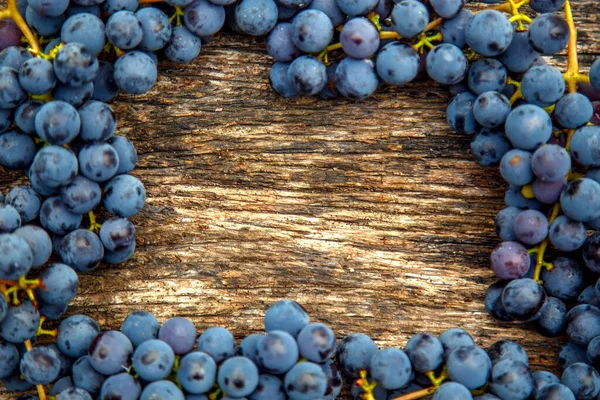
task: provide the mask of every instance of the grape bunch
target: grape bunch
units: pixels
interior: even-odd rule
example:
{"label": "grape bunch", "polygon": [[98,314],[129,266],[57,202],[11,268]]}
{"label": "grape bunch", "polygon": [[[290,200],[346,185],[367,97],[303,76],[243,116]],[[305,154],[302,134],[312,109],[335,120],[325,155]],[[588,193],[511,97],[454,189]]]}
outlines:
{"label": "grape bunch", "polygon": [[[123,322],[119,330],[101,331],[96,321],[84,315],[73,315],[60,322],[55,344],[25,350],[19,340],[0,342],[0,359],[6,360],[0,367],[1,383],[10,390],[22,391],[37,385],[50,385],[49,395],[59,400],[119,399],[124,400],[150,399],[173,400],[243,399],[258,400],[322,400],[339,398],[346,380],[350,385],[350,394],[354,399],[399,400],[424,398],[432,395],[434,400],[459,400],[526,399],[549,400],[594,399],[600,392],[600,377],[593,365],[583,362],[572,362],[563,372],[561,378],[547,371],[530,371],[527,352],[515,341],[501,340],[484,349],[463,329],[450,329],[437,336],[426,333],[417,334],[410,338],[403,349],[395,347],[381,348],[367,335],[360,333],[349,334],[338,342],[334,331],[324,323],[314,322],[300,304],[289,300],[282,300],[270,306],[264,317],[265,332],[251,334],[237,344],[232,334],[223,327],[209,327],[199,335],[190,319],[175,316],[161,324],[151,313],[143,311],[133,312]],[[10,315],[4,319],[21,331],[33,328],[31,308],[22,318]],[[31,394],[27,399],[38,399]]]}

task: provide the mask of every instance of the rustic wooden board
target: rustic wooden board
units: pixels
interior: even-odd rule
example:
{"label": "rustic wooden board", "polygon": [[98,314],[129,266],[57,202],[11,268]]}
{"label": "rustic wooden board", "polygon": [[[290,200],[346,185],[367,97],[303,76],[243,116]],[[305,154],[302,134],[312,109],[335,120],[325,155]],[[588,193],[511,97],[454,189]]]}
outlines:
{"label": "rustic wooden board", "polygon": [[[138,232],[136,256],[122,266],[104,266],[81,277],[81,290],[68,314],[85,313],[97,319],[104,329],[117,329],[128,312],[144,308],[156,314],[161,321],[176,315],[192,318],[200,331],[211,324],[230,328],[238,338],[261,329],[264,310],[277,299],[288,298],[301,302],[315,319],[330,324],[340,337],[351,332],[367,332],[382,346],[403,346],[410,335],[425,331],[439,333],[452,326],[467,329],[483,347],[503,338],[518,340],[529,352],[533,368],[555,370],[560,339],[546,339],[519,325],[495,323],[485,312],[481,301],[486,287],[494,280],[487,257],[497,242],[492,220],[503,204],[504,185],[496,168],[478,167],[469,154],[469,139],[449,131],[444,116],[448,93],[430,82],[412,84],[402,88],[386,88],[368,101],[356,102],[309,99],[284,100],[278,97],[268,88],[268,72],[271,62],[261,40],[224,33],[202,49],[202,56],[188,67],[161,62],[159,82],[149,95],[138,97],[120,95],[113,105],[118,115],[119,132],[133,140],[141,158],[135,173],[147,186],[148,206],[134,219]],[[581,39],[582,64],[586,69],[600,50],[599,3],[588,0],[573,4]],[[0,187],[3,193],[24,180],[19,174],[2,172]],[[0,389],[0,398],[11,398]]]}

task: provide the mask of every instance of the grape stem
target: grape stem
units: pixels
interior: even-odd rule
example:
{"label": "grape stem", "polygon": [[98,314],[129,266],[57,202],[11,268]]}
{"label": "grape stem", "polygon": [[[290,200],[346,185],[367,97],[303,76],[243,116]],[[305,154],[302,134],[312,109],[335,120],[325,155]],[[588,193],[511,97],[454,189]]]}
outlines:
{"label": "grape stem", "polygon": [[422,389],[418,391],[407,394],[397,397],[396,397],[391,400],[415,400],[419,399],[424,398],[433,394],[439,388],[435,386],[433,386],[428,388]]}
{"label": "grape stem", "polygon": [[[548,235],[540,245],[527,251],[531,255],[536,254],[536,263],[533,278],[535,281],[541,284],[540,275],[541,275],[542,267],[544,267],[548,270],[552,270],[554,264],[544,261],[545,252],[549,243],[549,239]],[[558,202],[554,204],[550,217],[548,219],[549,225],[558,217],[560,210],[560,203]]]}
{"label": "grape stem", "polygon": [[49,330],[43,329],[42,324],[46,321],[46,317],[45,316],[41,316],[40,318],[40,322],[38,328],[36,332],[36,336],[46,335],[54,337],[56,337],[58,333],[58,329]]}
{"label": "grape stem", "polygon": [[[36,385],[36,386],[38,394],[39,400],[47,400],[47,397],[43,385]],[[31,340],[26,340],[24,343],[25,347],[28,352],[32,350],[33,346],[32,345]]]}
{"label": "grape stem", "polygon": [[575,93],[577,90],[577,84],[582,82],[589,83],[589,76],[585,74],[581,74],[579,71],[577,44],[577,31],[574,22],[570,1],[567,0],[564,5],[564,9],[567,23],[569,27],[570,35],[568,45],[568,62],[567,70],[563,75],[564,78],[567,84],[568,93]]}
{"label": "grape stem", "polygon": [[359,373],[360,378],[355,381],[355,385],[361,388],[365,392],[360,395],[363,400],[375,400],[375,395],[374,397],[373,391],[378,384],[374,381],[371,383],[368,382],[367,375],[367,371],[362,369]]}
{"label": "grape stem", "polygon": [[38,42],[35,36],[19,12],[17,7],[16,0],[7,0],[6,7],[0,11],[0,19],[12,19],[16,24],[19,28],[29,43],[31,50],[33,54],[37,54],[41,53],[40,47]]}

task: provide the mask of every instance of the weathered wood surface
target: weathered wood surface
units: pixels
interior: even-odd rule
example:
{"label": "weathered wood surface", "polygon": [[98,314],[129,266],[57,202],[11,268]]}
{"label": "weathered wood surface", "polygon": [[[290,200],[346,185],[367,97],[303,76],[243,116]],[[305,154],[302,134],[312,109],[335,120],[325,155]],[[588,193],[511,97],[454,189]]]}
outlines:
{"label": "weathered wood surface", "polygon": [[[118,115],[118,131],[134,141],[141,159],[134,174],[144,181],[148,191],[147,207],[134,219],[138,234],[136,255],[123,266],[104,266],[81,277],[81,290],[68,312],[90,314],[106,329],[117,328],[129,312],[145,308],[163,320],[176,315],[192,318],[200,331],[211,324],[231,328],[237,338],[262,329],[262,315],[269,304],[286,297],[301,302],[315,319],[332,325],[340,337],[351,332],[366,332],[382,346],[403,346],[410,335],[425,331],[437,333],[454,326],[466,329],[484,346],[502,338],[516,339],[529,351],[532,367],[554,370],[561,339],[546,339],[519,325],[499,324],[488,317],[481,303],[485,289],[493,280],[487,256],[498,241],[493,231],[493,216],[503,205],[504,185],[496,168],[482,168],[473,161],[469,152],[469,139],[449,131],[443,115],[449,95],[432,83],[415,83],[403,88],[387,88],[366,102],[279,99],[269,88],[267,76],[271,62],[260,39],[222,34],[202,50],[201,58],[186,67],[162,62],[158,84],[146,97],[119,96],[113,105]],[[586,68],[600,51],[599,3],[589,0],[573,4],[579,29],[582,65]],[[3,193],[23,180],[18,173],[2,173],[0,187]],[[0,398],[12,398],[0,390]]]}

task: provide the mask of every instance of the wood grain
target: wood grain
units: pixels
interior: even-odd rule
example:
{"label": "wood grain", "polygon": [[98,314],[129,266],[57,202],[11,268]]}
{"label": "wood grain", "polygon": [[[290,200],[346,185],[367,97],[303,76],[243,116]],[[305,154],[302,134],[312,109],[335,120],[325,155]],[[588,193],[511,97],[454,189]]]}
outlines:
{"label": "wood grain", "polygon": [[[515,324],[499,324],[488,317],[481,303],[485,289],[494,280],[487,256],[498,241],[493,230],[493,217],[503,206],[504,185],[496,168],[481,168],[470,158],[469,138],[450,132],[443,116],[449,94],[435,84],[419,82],[402,88],[385,87],[374,97],[364,102],[280,99],[270,90],[267,77],[271,62],[261,40],[224,33],[203,48],[201,56],[187,67],[161,62],[158,84],[146,97],[119,96],[113,105],[119,118],[118,131],[134,141],[141,159],[134,174],[144,182],[148,191],[147,207],[134,219],[138,232],[138,250],[131,260],[120,266],[104,266],[81,277],[81,290],[68,312],[90,314],[106,329],[117,328],[129,312],[143,308],[156,314],[161,321],[176,315],[192,318],[200,331],[212,324],[231,328],[237,338],[261,330],[264,310],[277,299],[290,298],[302,303],[314,319],[330,324],[340,337],[351,332],[367,332],[382,346],[402,346],[413,333],[428,331],[438,334],[450,327],[466,328],[483,347],[503,338],[516,339],[528,350],[532,368],[555,370],[557,350],[563,340],[542,338],[532,330]],[[586,69],[600,51],[600,6],[597,1],[580,1],[573,5],[581,37],[582,64]],[[3,193],[24,180],[17,173],[2,173],[0,187]],[[13,399],[0,389],[0,398]],[[565,57],[555,58],[560,65]]]}

